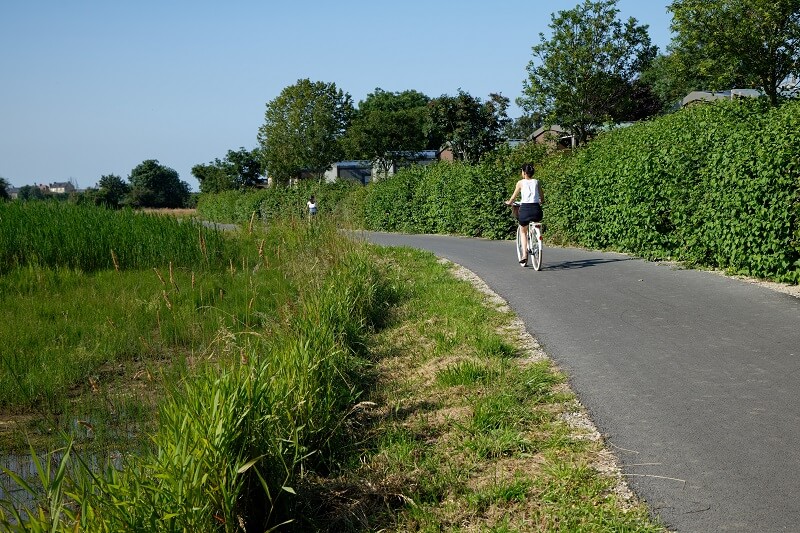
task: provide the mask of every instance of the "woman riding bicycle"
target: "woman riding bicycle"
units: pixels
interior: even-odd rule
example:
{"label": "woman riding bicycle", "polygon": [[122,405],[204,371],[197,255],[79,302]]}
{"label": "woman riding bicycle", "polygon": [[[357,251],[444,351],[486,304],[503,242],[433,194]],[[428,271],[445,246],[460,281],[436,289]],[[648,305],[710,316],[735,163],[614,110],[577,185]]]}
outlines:
{"label": "woman riding bicycle", "polygon": [[520,197],[520,204],[518,216],[519,224],[522,230],[522,249],[526,251],[526,257],[520,260],[520,264],[526,265],[528,260],[527,254],[528,246],[528,224],[541,221],[543,217],[542,205],[543,201],[543,196],[539,180],[533,178],[535,170],[533,164],[529,163],[524,163],[521,168],[521,179],[517,182],[514,190],[509,200],[504,203],[511,206],[518,194]]}

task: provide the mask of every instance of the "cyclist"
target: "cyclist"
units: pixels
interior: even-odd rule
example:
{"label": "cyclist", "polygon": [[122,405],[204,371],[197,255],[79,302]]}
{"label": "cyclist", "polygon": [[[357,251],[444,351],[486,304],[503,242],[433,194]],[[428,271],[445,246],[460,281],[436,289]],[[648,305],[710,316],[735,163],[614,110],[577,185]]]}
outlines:
{"label": "cyclist", "polygon": [[522,230],[521,232],[523,249],[526,251],[526,256],[519,261],[522,266],[527,265],[528,236],[527,232],[529,223],[542,221],[543,215],[542,207],[543,200],[543,196],[539,180],[533,178],[535,170],[533,164],[529,163],[524,163],[521,168],[521,179],[517,182],[514,190],[509,200],[504,203],[511,206],[516,197],[520,194],[520,203],[518,217],[519,224]]}
{"label": "cyclist", "polygon": [[318,207],[317,208],[317,203],[314,195],[311,195],[308,201],[307,200],[307,205],[309,216],[309,218],[313,218],[317,213]]}

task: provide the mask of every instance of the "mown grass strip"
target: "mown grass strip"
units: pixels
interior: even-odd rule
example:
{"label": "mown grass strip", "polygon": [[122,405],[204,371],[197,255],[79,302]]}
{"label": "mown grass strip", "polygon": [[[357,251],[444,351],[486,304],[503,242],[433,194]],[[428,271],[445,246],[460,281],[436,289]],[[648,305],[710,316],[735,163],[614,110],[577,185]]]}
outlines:
{"label": "mown grass strip", "polygon": [[582,409],[566,386],[564,376],[522,334],[510,311],[489,301],[468,282],[454,278],[454,269],[426,253],[405,249],[375,249],[380,267],[401,293],[399,305],[391,309],[387,324],[370,338],[375,376],[368,398],[372,402],[351,421],[364,436],[349,466],[329,475],[309,475],[301,487],[300,515],[306,518],[296,530],[347,531],[664,531],[630,493],[621,491],[621,478],[598,473],[603,443],[569,423],[567,414]]}

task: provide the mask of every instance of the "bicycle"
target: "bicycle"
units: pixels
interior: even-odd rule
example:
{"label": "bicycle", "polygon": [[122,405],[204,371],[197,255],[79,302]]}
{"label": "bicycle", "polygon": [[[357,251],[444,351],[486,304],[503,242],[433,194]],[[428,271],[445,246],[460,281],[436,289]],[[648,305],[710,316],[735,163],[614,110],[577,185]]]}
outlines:
{"label": "bicycle", "polygon": [[[534,270],[540,271],[542,263],[543,241],[542,237],[543,231],[543,226],[541,222],[531,222],[528,225],[527,245],[528,243],[528,262],[521,263],[526,254],[522,244],[522,227],[517,224],[516,241],[516,247],[518,260],[524,268],[530,263]],[[512,202],[512,207],[515,218],[518,218],[519,202]]]}

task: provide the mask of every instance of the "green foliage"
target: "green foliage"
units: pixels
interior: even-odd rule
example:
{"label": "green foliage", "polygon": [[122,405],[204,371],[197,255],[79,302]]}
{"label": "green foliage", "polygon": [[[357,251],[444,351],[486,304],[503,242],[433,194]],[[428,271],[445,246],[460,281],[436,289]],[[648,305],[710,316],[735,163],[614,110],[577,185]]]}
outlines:
{"label": "green foliage", "polygon": [[202,194],[198,202],[198,213],[205,219],[220,222],[244,224],[252,220],[267,222],[286,217],[301,217],[307,214],[306,203],[310,196],[314,195],[318,204],[319,215],[339,214],[345,203],[344,198],[363,187],[359,184],[343,181],[332,183],[321,183],[315,180],[303,180],[292,187],[275,186],[253,191],[227,191],[217,194]]}
{"label": "green foliage", "polygon": [[497,150],[480,165],[442,163],[425,167],[411,167],[359,190],[345,200],[345,211],[353,222],[367,229],[419,233],[448,233],[504,239],[513,236],[514,224],[502,202],[509,195],[523,162],[535,162],[545,195],[545,216],[548,242],[621,250],[651,259],[668,258],[754,276],[796,283],[800,280],[800,180],[796,154],[800,152],[800,137],[797,132],[800,103],[794,101],[773,109],[754,99],[695,107],[626,128],[620,128],[604,134],[579,151],[548,154],[543,147],[530,143],[514,149]]}
{"label": "green foliage", "polygon": [[130,191],[130,186],[121,177],[111,174],[102,176],[98,183],[98,189],[92,199],[99,205],[104,205],[113,208],[119,208],[123,203],[126,196]]}
{"label": "green foliage", "polygon": [[696,78],[705,85],[692,89],[721,90],[736,88],[760,87],[773,105],[777,105],[780,94],[778,87],[788,76],[800,74],[800,0],[675,0],[667,7],[673,16],[672,29],[675,36],[670,46],[671,54],[690,78]]}
{"label": "green foliage", "polygon": [[617,18],[616,0],[585,0],[583,4],[553,15],[550,27],[552,35],[548,40],[540,33],[541,43],[533,47],[534,58],[527,67],[528,79],[524,82],[523,95],[518,101],[528,112],[543,115],[547,123],[561,125],[576,136],[579,144],[583,144],[594,128],[609,121],[631,120],[631,110],[641,107],[637,100],[635,81],[656,54],[657,48],[652,46],[646,26],[637,25],[637,21],[631,18],[624,23]]}
{"label": "green foliage", "polygon": [[266,168],[272,178],[280,183],[285,183],[294,178],[299,178],[303,172],[308,172],[319,178],[332,163],[340,159],[343,153],[341,139],[351,121],[354,111],[351,96],[336,88],[335,83],[312,82],[308,79],[301,79],[294,85],[284,88],[280,95],[267,104],[264,124],[259,128],[258,135]]}
{"label": "green foliage", "polygon": [[451,149],[456,160],[472,163],[477,163],[500,144],[503,131],[510,121],[506,112],[509,105],[509,99],[499,94],[490,94],[489,99],[484,102],[460,89],[457,96],[443,95],[431,101],[429,106],[431,127],[435,137],[439,137]]}
{"label": "green foliage", "polygon": [[502,204],[510,192],[508,185],[513,176],[508,174],[506,166],[497,159],[478,165],[445,162],[427,166],[416,166],[405,169],[388,178],[368,185],[359,205],[361,212],[356,217],[367,229],[421,233],[444,233],[491,238],[508,238],[514,231],[514,222],[507,207]]}
{"label": "green foliage", "polygon": [[30,185],[25,185],[20,188],[18,194],[18,199],[23,201],[32,200],[42,200],[46,198],[45,194],[39,187]]}
{"label": "green foliage", "polygon": [[757,100],[699,106],[602,136],[573,156],[550,162],[540,173],[547,196],[547,226],[564,241],[595,248],[613,248],[650,258],[670,258],[695,264],[721,268],[743,274],[797,283],[800,279],[800,174],[796,154],[800,152],[800,106],[797,101],[770,110]]}
{"label": "green foliage", "polygon": [[430,138],[426,131],[429,98],[423,94],[412,90],[394,93],[384,91],[378,88],[361,102],[352,122],[342,140],[348,157],[356,159],[368,159],[379,165],[385,175],[395,165],[427,148],[439,149],[439,146],[430,146]]}
{"label": "green foliage", "polygon": [[249,151],[242,147],[237,151],[229,150],[224,160],[217,159],[207,164],[199,164],[192,167],[191,171],[193,175],[200,183],[200,193],[215,193],[227,190],[250,188],[257,186],[262,182],[262,166],[260,151],[255,149]]}
{"label": "green foliage", "polygon": [[128,197],[130,205],[138,207],[169,208],[185,207],[189,196],[189,187],[187,183],[179,180],[179,174],[174,170],[162,165],[156,160],[146,160],[135,167],[131,172],[129,178],[131,189]]}
{"label": "green foliage", "polygon": [[[33,531],[215,531],[266,530],[290,520],[295,489],[303,474],[315,470],[330,471],[347,445],[343,420],[361,391],[359,379],[365,337],[391,297],[365,247],[341,238],[334,226],[274,223],[266,234],[257,234],[248,246],[261,242],[255,268],[250,254],[231,263],[230,272],[213,280],[220,298],[241,293],[228,278],[240,278],[249,296],[226,311],[239,314],[237,320],[224,323],[215,340],[204,348],[195,373],[175,386],[160,409],[159,427],[152,437],[152,451],[126,457],[122,470],[118,465],[102,469],[81,455],[68,460],[66,454],[53,479],[49,462],[36,464],[49,500],[39,503],[39,512],[28,517],[25,527]],[[191,316],[208,312],[219,304],[197,301],[188,306],[179,305],[180,300],[191,302],[202,289],[170,276],[170,286],[164,286],[163,301],[173,304],[141,311],[160,317],[160,327],[169,320],[182,326]],[[11,501],[0,501],[0,526],[11,530],[20,510]],[[252,316],[272,315],[274,320],[257,322],[242,315],[267,304]],[[38,490],[20,477],[17,481],[23,489],[38,497]],[[282,283],[284,291],[262,282],[265,278]]]}
{"label": "green foliage", "polygon": [[221,233],[190,220],[180,221],[176,218],[129,211],[116,212],[100,207],[62,202],[48,201],[44,202],[5,202],[0,205],[0,275],[16,267],[33,266],[94,271],[109,269],[135,269],[166,265],[171,262],[176,267],[200,268],[204,266],[223,267],[228,263],[231,246]]}
{"label": "green foliage", "polygon": [[8,181],[4,178],[0,176],[0,200],[6,200],[10,199],[10,195],[8,191],[10,185]]}

